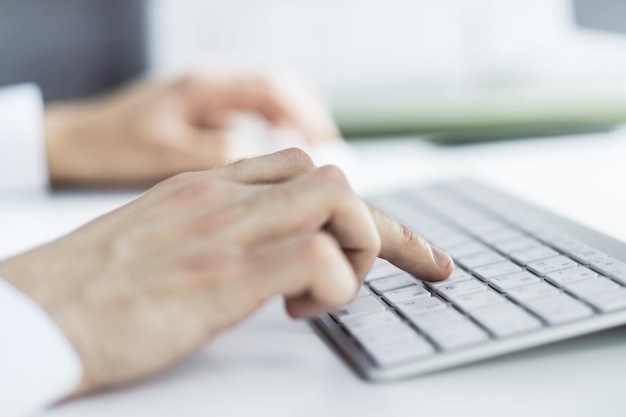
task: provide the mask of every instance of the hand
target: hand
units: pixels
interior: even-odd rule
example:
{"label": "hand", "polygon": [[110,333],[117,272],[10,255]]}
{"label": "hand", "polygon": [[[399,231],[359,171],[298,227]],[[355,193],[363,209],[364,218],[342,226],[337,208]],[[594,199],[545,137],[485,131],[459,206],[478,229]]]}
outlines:
{"label": "hand", "polygon": [[451,273],[452,262],[446,254],[429,246],[425,241],[377,210],[370,208],[352,192],[341,172],[335,167],[315,168],[306,154],[297,150],[288,150],[267,156],[241,161],[213,171],[182,174],[157,185],[138,199],[57,241],[0,264],[0,275],[39,303],[58,324],[75,348],[82,361],[84,374],[78,394],[148,376],[197,350],[218,333],[244,319],[272,297],[283,296],[290,316],[303,317],[350,302],[375,259],[378,255],[425,280],[443,280]]}
{"label": "hand", "polygon": [[51,106],[46,111],[45,120],[49,170],[53,185],[86,186],[137,186],[150,185],[181,172],[201,170],[221,166],[242,156],[229,139],[228,124],[233,111],[245,111],[258,114],[274,125],[296,128],[312,143],[337,140],[339,136],[330,116],[323,107],[302,84],[287,76],[220,76],[204,73],[189,76],[173,82],[154,79],[140,82],[111,95],[97,99]]}

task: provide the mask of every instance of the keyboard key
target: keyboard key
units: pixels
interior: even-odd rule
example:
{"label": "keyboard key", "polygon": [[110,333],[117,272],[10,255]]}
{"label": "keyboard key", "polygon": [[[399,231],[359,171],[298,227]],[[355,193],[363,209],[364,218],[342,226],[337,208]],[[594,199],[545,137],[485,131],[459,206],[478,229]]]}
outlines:
{"label": "keyboard key", "polygon": [[465,244],[447,248],[447,252],[454,258],[459,258],[476,254],[482,252],[489,251],[488,247],[476,241],[472,241]]}
{"label": "keyboard key", "polygon": [[383,304],[380,303],[377,299],[372,296],[356,298],[351,304],[343,306],[330,313],[336,320],[342,321],[347,318],[363,314],[386,310]]}
{"label": "keyboard key", "polygon": [[382,294],[388,291],[417,284],[416,279],[410,275],[406,273],[402,273],[402,274],[374,280],[368,282],[369,287],[378,294]]}
{"label": "keyboard key", "polygon": [[607,258],[607,255],[593,248],[589,247],[579,248],[568,253],[571,257],[582,264],[587,265],[595,261],[601,260]]}
{"label": "keyboard key", "polygon": [[484,326],[497,337],[505,337],[530,331],[541,327],[541,322],[521,308],[510,302],[504,304],[500,304],[472,311],[470,313],[476,320]]}
{"label": "keyboard key", "polygon": [[405,272],[389,262],[378,259],[366,277],[366,281],[400,274]]}
{"label": "keyboard key", "polygon": [[485,307],[496,304],[503,303],[507,300],[503,296],[492,290],[487,291],[464,296],[454,299],[454,304],[461,308],[462,310],[467,311]]}
{"label": "keyboard key", "polygon": [[428,238],[429,242],[443,249],[450,247],[458,246],[472,242],[468,236],[464,234],[457,232],[449,233],[433,237]]}
{"label": "keyboard key", "polygon": [[513,251],[510,255],[513,260],[522,265],[526,265],[532,262],[554,257],[559,255],[559,253],[552,249],[546,246],[539,246],[537,247],[514,252]]}
{"label": "keyboard key", "polygon": [[370,292],[365,288],[367,287],[361,286],[355,298],[357,298],[362,297],[370,295]]}
{"label": "keyboard key", "polygon": [[487,281],[500,276],[508,275],[513,273],[522,271],[522,268],[509,261],[502,262],[474,269],[474,273],[481,279]]}
{"label": "keyboard key", "polygon": [[529,301],[533,300],[558,294],[561,291],[551,285],[544,282],[539,283],[512,289],[507,292],[507,295],[516,301],[523,304]]}
{"label": "keyboard key", "polygon": [[518,230],[510,227],[503,227],[505,228],[495,229],[490,231],[480,236],[481,240],[488,243],[492,245],[502,242],[517,240],[526,236]]}
{"label": "keyboard key", "polygon": [[485,291],[488,288],[477,280],[473,279],[473,280],[447,285],[442,287],[437,290],[437,292],[448,300],[452,300],[459,297]]}
{"label": "keyboard key", "polygon": [[382,311],[380,312],[345,318],[342,322],[343,326],[351,333],[356,333],[371,330],[380,327],[384,327],[400,323],[401,322],[398,316],[390,311]]}
{"label": "keyboard key", "polygon": [[479,236],[495,230],[504,228],[506,225],[498,221],[492,220],[487,220],[483,222],[474,222],[462,225],[463,229],[464,228],[473,234]]}
{"label": "keyboard key", "polygon": [[586,301],[602,312],[610,312],[620,310],[626,308],[626,288],[619,288],[615,290],[588,295],[585,299]]}
{"label": "keyboard key", "polygon": [[400,303],[396,306],[398,310],[408,317],[415,314],[419,314],[438,309],[443,309],[447,307],[445,303],[438,299],[433,297],[427,298],[420,298]]}
{"label": "keyboard key", "polygon": [[565,294],[556,295],[527,302],[525,306],[551,325],[556,325],[584,318],[593,315],[593,310],[589,307],[581,302]]}
{"label": "keyboard key", "polygon": [[399,323],[383,327],[378,327],[365,331],[353,333],[354,338],[358,340],[361,344],[367,348],[373,348],[390,344],[397,343],[413,339],[416,335],[414,330],[410,328],[407,324],[401,322]]}
{"label": "keyboard key", "polygon": [[568,258],[563,256],[559,256],[551,258],[547,259],[530,263],[527,266],[529,270],[540,276],[544,276],[550,273],[558,271],[576,267],[577,263]]}
{"label": "keyboard key", "polygon": [[469,320],[464,318],[462,321],[452,325],[430,329],[426,333],[441,349],[446,351],[453,350],[477,344],[488,340],[489,338],[485,331],[481,329],[475,324]]}
{"label": "keyboard key", "polygon": [[534,275],[526,271],[522,271],[514,274],[497,277],[490,280],[489,283],[490,285],[499,291],[503,292],[507,292],[511,289],[533,284],[540,282],[540,279]]}
{"label": "keyboard key", "polygon": [[427,331],[455,324],[465,320],[465,317],[459,312],[453,308],[444,308],[430,311],[420,314],[409,316],[408,319],[418,328],[423,331]]}
{"label": "keyboard key", "polygon": [[597,277],[598,275],[594,272],[584,267],[579,267],[570,269],[551,273],[547,275],[546,279],[557,286],[562,287],[567,286],[575,282]]}
{"label": "keyboard key", "polygon": [[522,237],[522,238],[511,241],[502,242],[495,244],[496,249],[506,254],[509,254],[513,252],[527,249],[539,246],[541,246],[540,242],[532,238],[528,237]]}
{"label": "keyboard key", "polygon": [[598,260],[591,263],[590,266],[593,269],[616,280],[626,286],[626,265],[623,263],[613,258],[608,258],[606,259]]}
{"label": "keyboard key", "polygon": [[386,292],[383,295],[384,300],[388,302],[389,304],[394,305],[400,302],[421,297],[430,297],[431,295],[429,291],[425,289],[422,285],[412,285],[414,286],[407,287]]}
{"label": "keyboard key", "polygon": [[584,243],[577,239],[567,236],[556,238],[547,239],[547,242],[552,246],[563,252],[569,253],[570,252],[582,248],[586,246]]}
{"label": "keyboard key", "polygon": [[457,267],[454,269],[449,278],[443,281],[433,282],[424,282],[428,287],[437,289],[448,285],[470,280],[471,276],[468,273]]}
{"label": "keyboard key", "polygon": [[501,255],[493,251],[488,250],[488,251],[483,252],[458,258],[457,260],[459,264],[467,269],[474,269],[481,266],[488,265],[500,262],[505,260]]}
{"label": "keyboard key", "polygon": [[594,295],[600,293],[613,291],[620,288],[618,284],[607,278],[601,277],[597,277],[576,282],[566,286],[566,290],[570,293],[581,299],[586,300],[588,296]]}
{"label": "keyboard key", "polygon": [[416,360],[423,358],[435,353],[433,346],[421,336],[414,334],[413,338],[401,342],[366,348],[368,352],[379,367],[389,367]]}

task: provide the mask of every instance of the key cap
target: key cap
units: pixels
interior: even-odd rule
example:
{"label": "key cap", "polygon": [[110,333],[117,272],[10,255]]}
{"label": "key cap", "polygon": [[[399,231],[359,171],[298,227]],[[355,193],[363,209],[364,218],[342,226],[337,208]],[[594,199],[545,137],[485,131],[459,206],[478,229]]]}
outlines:
{"label": "key cap", "polygon": [[400,302],[421,297],[430,297],[431,295],[429,291],[425,289],[422,285],[415,285],[413,286],[407,287],[386,292],[383,295],[384,300],[388,302],[389,304],[394,305]]}
{"label": "key cap", "polygon": [[593,262],[607,258],[607,255],[593,248],[589,247],[579,248],[568,253],[572,258],[584,265],[588,265]]}
{"label": "key cap", "polygon": [[616,280],[626,286],[626,265],[623,263],[613,258],[608,258],[606,259],[598,260],[591,263],[590,266],[593,269]]}
{"label": "key cap", "polygon": [[448,300],[452,300],[459,297],[476,293],[486,291],[487,287],[475,279],[458,283],[444,286],[438,289],[437,292]]}
{"label": "key cap", "polygon": [[521,232],[516,229],[508,227],[499,229],[495,229],[491,231],[480,236],[481,240],[488,243],[492,245],[502,242],[517,240],[526,236]]}
{"label": "key cap", "polygon": [[416,279],[410,275],[406,273],[402,273],[402,274],[384,278],[373,280],[368,282],[369,287],[378,294],[382,294],[385,292],[400,288],[409,286],[417,284]]}
{"label": "key cap", "polygon": [[344,319],[362,314],[371,313],[379,311],[384,311],[385,309],[384,305],[380,303],[377,299],[371,296],[366,296],[355,299],[351,304],[343,306],[332,312],[331,313],[332,316],[339,321],[343,321]]}
{"label": "key cap", "polygon": [[539,283],[512,289],[507,292],[507,295],[516,301],[523,304],[529,301],[558,294],[561,291],[551,285],[544,282]]}
{"label": "key cap", "polygon": [[568,258],[563,256],[558,256],[556,257],[550,258],[543,260],[530,263],[527,266],[529,270],[536,274],[540,276],[544,276],[550,273],[571,268],[577,267],[577,263]]}
{"label": "key cap", "polygon": [[553,238],[548,240],[548,243],[552,246],[563,252],[569,253],[574,250],[582,248],[586,246],[583,242],[571,237],[562,237],[558,238]]}
{"label": "key cap", "polygon": [[435,351],[432,345],[419,335],[415,334],[414,338],[402,342],[369,348],[367,351],[377,365],[381,367],[389,367],[416,360],[426,357],[434,353]]}
{"label": "key cap", "polygon": [[443,350],[449,351],[477,344],[485,341],[489,339],[488,335],[474,323],[464,317],[463,320],[455,324],[447,326],[429,329],[426,334]]}
{"label": "key cap", "polygon": [[513,252],[528,249],[534,247],[540,246],[541,244],[540,242],[532,238],[528,237],[522,237],[522,238],[511,241],[502,242],[495,244],[496,249],[506,254],[509,254]]}
{"label": "key cap", "polygon": [[489,232],[494,230],[499,229],[506,227],[504,223],[492,220],[488,220],[483,222],[477,222],[469,224],[462,225],[464,228],[473,234],[478,236],[483,235]]}
{"label": "key cap", "polygon": [[474,272],[481,280],[487,281],[499,276],[509,275],[513,273],[523,271],[520,267],[509,261],[507,261],[498,263],[481,267],[475,269]]}
{"label": "key cap", "polygon": [[618,284],[607,278],[601,277],[597,277],[572,283],[566,286],[566,290],[570,293],[586,301],[589,296],[597,294],[597,293],[614,291],[618,288],[620,288]]}
{"label": "key cap", "polygon": [[401,322],[387,326],[374,328],[366,331],[353,333],[354,338],[367,348],[373,348],[390,344],[406,341],[414,338],[416,334],[408,325]]}
{"label": "key cap", "polygon": [[405,272],[390,263],[386,261],[380,262],[379,263],[378,259],[366,277],[366,281],[368,281],[385,277],[401,274]]}
{"label": "key cap", "polygon": [[505,303],[471,311],[470,314],[480,323],[484,326],[497,337],[505,337],[530,331],[541,327],[541,322],[521,308],[510,302]]}
{"label": "key cap", "polygon": [[617,288],[619,289],[606,292],[597,293],[586,297],[585,300],[602,312],[610,312],[620,310],[626,308],[626,288]]}
{"label": "key cap", "polygon": [[343,326],[351,333],[356,333],[371,330],[380,327],[384,327],[400,323],[399,317],[390,311],[383,311],[379,312],[344,318],[342,322]]}
{"label": "key cap", "polygon": [[503,256],[493,251],[489,250],[488,251],[482,252],[476,254],[463,257],[456,259],[459,264],[467,269],[473,270],[474,269],[486,265],[497,263],[506,260],[502,257]]}
{"label": "key cap", "polygon": [[485,307],[496,304],[503,303],[506,301],[504,297],[492,290],[487,291],[464,296],[454,299],[454,303],[459,307],[465,311],[467,311]]}
{"label": "key cap", "polygon": [[400,303],[396,306],[401,313],[407,317],[412,316],[410,315],[418,314],[433,310],[439,309],[443,309],[447,307],[445,303],[438,299],[433,297],[426,298],[420,298],[412,300],[407,301]]}
{"label": "key cap", "polygon": [[443,249],[450,247],[458,246],[472,242],[467,235],[457,232],[452,232],[454,233],[449,233],[438,236],[428,238],[429,242]]}
{"label": "key cap", "polygon": [[363,286],[361,286],[355,298],[357,298],[366,296],[370,295],[370,292]]}
{"label": "key cap", "polygon": [[447,248],[447,252],[454,258],[458,258],[473,255],[477,253],[488,251],[489,249],[488,247],[476,241],[472,241],[469,243],[460,245]]}
{"label": "key cap", "polygon": [[497,277],[490,280],[489,283],[490,285],[499,291],[503,292],[507,292],[511,289],[533,284],[540,282],[540,279],[532,274],[526,271],[522,271],[514,274]]}
{"label": "key cap", "polygon": [[540,239],[546,242],[551,242],[555,241],[571,239],[571,237],[558,230],[544,224],[538,224],[530,228],[525,229]]}
{"label": "key cap", "polygon": [[458,323],[466,319],[463,315],[453,308],[447,308],[443,309],[438,309],[419,314],[409,316],[408,319],[418,328],[423,331],[427,331],[436,328],[447,326]]}
{"label": "key cap", "polygon": [[551,325],[556,325],[569,322],[591,316],[593,312],[591,308],[579,301],[574,299],[568,295],[562,293],[557,295],[530,301],[524,305]]}
{"label": "key cap", "polygon": [[513,251],[510,255],[516,262],[522,265],[526,265],[529,263],[557,256],[560,254],[552,249],[546,246],[539,246],[537,247],[514,252]]}
{"label": "key cap", "polygon": [[448,285],[470,280],[471,276],[468,273],[457,267],[454,269],[449,278],[443,281],[433,282],[424,282],[428,287],[437,289]]}
{"label": "key cap", "polygon": [[570,269],[551,273],[547,275],[546,280],[560,287],[567,286],[575,282],[597,277],[596,273],[584,267],[579,267]]}

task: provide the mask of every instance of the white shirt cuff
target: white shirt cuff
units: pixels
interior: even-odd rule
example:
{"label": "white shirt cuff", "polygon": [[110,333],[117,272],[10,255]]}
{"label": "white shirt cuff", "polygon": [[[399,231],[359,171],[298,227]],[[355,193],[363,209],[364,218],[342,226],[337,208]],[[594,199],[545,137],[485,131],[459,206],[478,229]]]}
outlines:
{"label": "white shirt cuff", "polygon": [[0,278],[0,398],[0,415],[8,417],[21,417],[38,411],[65,397],[76,389],[82,378],[82,364],[74,349],[57,325],[38,304],[5,281]]}
{"label": "white shirt cuff", "polygon": [[16,86],[0,88],[0,193],[30,192],[35,191],[41,192],[47,189],[48,179],[47,159],[45,147],[44,132],[43,103],[41,92],[35,84],[24,84]]}

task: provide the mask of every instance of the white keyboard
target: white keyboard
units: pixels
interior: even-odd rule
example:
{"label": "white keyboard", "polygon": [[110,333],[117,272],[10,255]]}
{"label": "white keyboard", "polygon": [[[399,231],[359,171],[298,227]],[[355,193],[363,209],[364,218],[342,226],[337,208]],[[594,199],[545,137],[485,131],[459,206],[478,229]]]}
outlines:
{"label": "white keyboard", "polygon": [[317,317],[314,322],[363,377],[373,380],[394,380],[463,364],[620,325],[626,323],[626,244],[617,241],[473,182],[458,182],[396,192],[370,200],[454,257],[456,267],[449,279],[436,283],[423,282],[385,261],[379,260],[375,263],[357,297],[352,303],[334,311]]}

